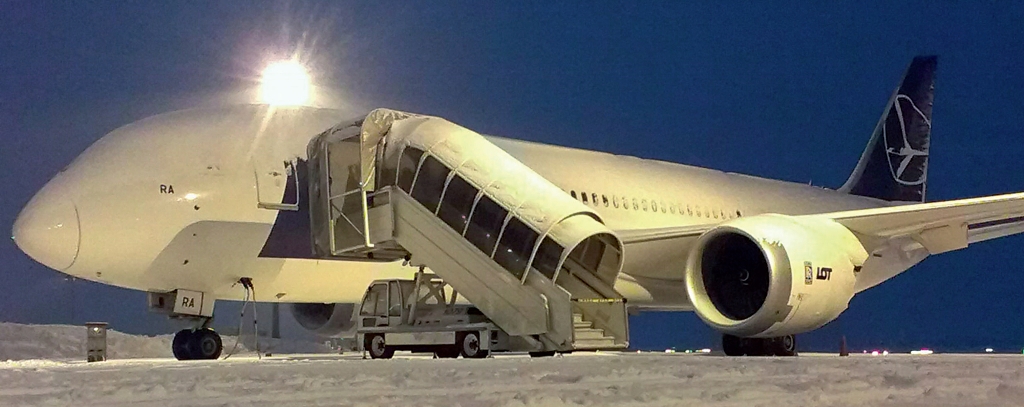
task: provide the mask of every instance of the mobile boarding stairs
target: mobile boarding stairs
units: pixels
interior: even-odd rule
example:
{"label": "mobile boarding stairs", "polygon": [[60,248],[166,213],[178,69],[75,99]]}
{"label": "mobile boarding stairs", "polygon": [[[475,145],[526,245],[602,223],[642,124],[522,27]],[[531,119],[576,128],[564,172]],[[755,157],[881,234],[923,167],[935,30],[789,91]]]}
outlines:
{"label": "mobile boarding stairs", "polygon": [[314,138],[308,147],[311,234],[318,257],[362,261],[400,261],[428,267],[509,335],[524,338],[536,352],[627,348],[628,324],[625,300],[613,287],[622,266],[622,243],[593,211],[478,134],[443,119],[378,108],[360,121],[338,125]]}

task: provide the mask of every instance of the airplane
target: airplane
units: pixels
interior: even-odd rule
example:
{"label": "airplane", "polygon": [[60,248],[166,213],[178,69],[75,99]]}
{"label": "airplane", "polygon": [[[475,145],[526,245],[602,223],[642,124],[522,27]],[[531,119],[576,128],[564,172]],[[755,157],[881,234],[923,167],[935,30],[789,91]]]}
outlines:
{"label": "airplane", "polygon": [[[542,189],[552,199],[571,198],[601,221],[621,243],[623,260],[613,286],[632,308],[692,311],[721,334],[726,355],[796,354],[795,335],[821,327],[843,313],[853,295],[880,284],[934,254],[965,248],[970,244],[1024,231],[1024,193],[937,202],[925,202],[936,56],[916,56],[889,101],[848,181],[836,190],[666,162],[490,136],[482,137],[558,189]],[[200,325],[176,334],[175,353],[182,359],[216,358],[222,348],[219,336],[209,328],[214,300],[292,303],[292,313],[303,327],[328,336],[349,330],[367,285],[376,279],[413,278],[417,272],[404,261],[365,261],[325,257],[312,247],[308,184],[309,144],[341,123],[354,123],[344,112],[324,108],[247,105],[184,110],[157,115],[120,127],[96,141],[37,192],[16,219],[12,235],[19,249],[41,264],[74,277],[150,293],[150,307],[161,307],[164,293],[189,292],[198,303],[185,304]],[[202,351],[178,351],[191,345]]]}

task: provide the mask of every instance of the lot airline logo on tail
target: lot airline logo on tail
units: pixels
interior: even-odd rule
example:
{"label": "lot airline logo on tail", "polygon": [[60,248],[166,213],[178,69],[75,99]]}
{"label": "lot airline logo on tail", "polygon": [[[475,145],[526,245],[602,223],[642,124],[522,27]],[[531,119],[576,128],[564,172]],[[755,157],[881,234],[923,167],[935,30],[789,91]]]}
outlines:
{"label": "lot airline logo on tail", "polygon": [[[922,185],[926,180],[926,168],[928,153],[928,143],[931,124],[926,114],[919,108],[909,96],[899,93],[895,98],[883,129],[883,134],[891,175],[897,183],[908,186]],[[908,127],[912,128],[910,135],[926,135],[923,137],[914,137],[908,138]],[[913,126],[924,127],[923,131],[913,131]]]}

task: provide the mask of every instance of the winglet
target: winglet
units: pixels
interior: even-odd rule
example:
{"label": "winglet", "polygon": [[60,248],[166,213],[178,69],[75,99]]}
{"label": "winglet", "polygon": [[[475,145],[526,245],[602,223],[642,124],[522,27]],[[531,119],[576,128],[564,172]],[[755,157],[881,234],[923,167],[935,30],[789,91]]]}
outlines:
{"label": "winglet", "polygon": [[860,160],[848,180],[839,190],[847,193],[890,201],[913,202],[924,202],[925,198],[934,88],[934,78],[937,62],[937,56],[919,56],[914,58],[906,72],[900,85],[890,99]]}

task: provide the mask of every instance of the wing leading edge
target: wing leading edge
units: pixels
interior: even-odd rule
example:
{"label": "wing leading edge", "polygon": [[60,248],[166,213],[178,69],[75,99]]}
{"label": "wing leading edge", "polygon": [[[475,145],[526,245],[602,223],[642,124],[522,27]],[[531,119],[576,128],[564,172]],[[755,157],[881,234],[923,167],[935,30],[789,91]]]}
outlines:
{"label": "wing leading edge", "polygon": [[[903,205],[800,216],[829,219],[846,227],[854,233],[871,256],[858,277],[857,292],[878,284],[902,272],[930,255],[964,248],[974,243],[1024,232],[1024,192],[1001,195],[927,203]],[[716,226],[714,223],[693,226],[626,230],[616,230],[626,246],[654,243],[666,244],[678,247],[687,247],[701,235]]]}
{"label": "wing leading edge", "polygon": [[869,253],[886,241],[898,238],[909,238],[927,250],[929,254],[937,254],[966,247],[973,243],[1024,232],[1024,192],[1001,195],[927,203],[810,215],[805,216],[830,218],[858,234]]}

